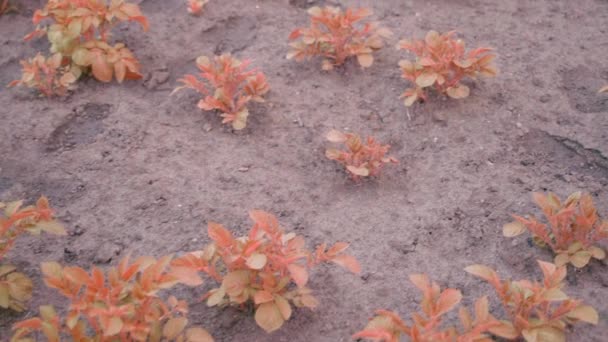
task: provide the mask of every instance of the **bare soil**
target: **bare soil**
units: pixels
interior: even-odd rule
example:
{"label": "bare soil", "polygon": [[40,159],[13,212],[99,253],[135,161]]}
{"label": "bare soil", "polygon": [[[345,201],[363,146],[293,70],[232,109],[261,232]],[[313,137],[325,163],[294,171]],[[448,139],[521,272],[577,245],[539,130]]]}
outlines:
{"label": "bare soil", "polygon": [[[248,315],[235,309],[219,310],[195,302],[204,290],[179,289],[178,295],[191,300],[191,321],[207,328],[218,341],[346,341],[366,324],[376,308],[392,309],[407,317],[418,301],[418,293],[407,279],[408,274],[426,272],[443,286],[461,288],[468,304],[491,288],[462,270],[472,263],[483,263],[512,278],[541,277],[535,259],[551,261],[551,254],[531,245],[526,236],[515,239],[502,238],[501,227],[513,213],[539,213],[530,199],[531,191],[553,191],[563,196],[578,190],[593,193],[599,212],[608,217],[608,96],[595,93],[608,82],[608,2],[604,0],[392,0],[330,1],[298,0],[211,0],[202,17],[188,16],[183,0],[145,0],[140,2],[152,25],[147,34],[134,24],[116,29],[115,40],[124,41],[141,60],[147,80],[106,85],[87,79],[67,98],[44,99],[25,89],[0,91],[0,200],[34,199],[43,194],[49,196],[70,233],[68,237],[24,238],[7,258],[34,279],[36,290],[28,312],[22,314],[0,313],[0,339],[8,337],[10,324],[35,314],[42,303],[64,303],[54,291],[44,288],[38,266],[44,259],[81,266],[113,264],[127,253],[158,256],[197,249],[206,242],[205,223],[211,219],[243,234],[250,226],[247,210],[257,208],[277,214],[285,228],[304,235],[312,246],[322,242],[347,241],[365,269],[360,277],[336,268],[322,267],[311,276],[311,285],[322,304],[316,311],[299,310],[281,330],[267,336]],[[458,30],[470,46],[496,46],[500,76],[471,83],[471,97],[457,102],[433,95],[430,102],[406,109],[398,98],[408,84],[400,78],[397,61],[407,55],[391,47],[401,38],[422,37],[429,30]],[[377,54],[374,66],[364,71],[352,62],[331,73],[321,71],[319,59],[305,64],[286,60],[288,33],[308,21],[305,7],[325,4],[373,7],[376,18],[397,34],[390,46]],[[198,94],[185,92],[168,96],[182,74],[195,72],[195,57],[226,52],[251,60],[267,74],[272,88],[267,103],[252,107],[248,129],[237,133],[220,124],[219,115],[197,109]],[[372,135],[392,145],[391,151],[401,164],[387,167],[381,178],[354,184],[339,166],[324,158],[324,134],[333,127]],[[6,84],[20,75],[19,60],[49,48],[44,40],[26,44],[20,39],[34,28],[29,19],[42,0],[18,0],[21,12],[0,17],[0,84]],[[571,341],[605,341],[608,330],[608,274],[605,262],[594,261],[582,271],[569,270],[567,293],[593,304],[602,318],[597,327],[581,325],[570,331]]]}

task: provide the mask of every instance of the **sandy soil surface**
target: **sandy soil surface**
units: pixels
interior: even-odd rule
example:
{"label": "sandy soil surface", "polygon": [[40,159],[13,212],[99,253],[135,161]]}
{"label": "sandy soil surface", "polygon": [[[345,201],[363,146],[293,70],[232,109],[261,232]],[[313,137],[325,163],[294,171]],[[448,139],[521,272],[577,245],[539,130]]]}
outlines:
{"label": "sandy soil surface", "polygon": [[[30,311],[22,314],[0,313],[0,338],[6,337],[10,324],[34,314],[42,303],[62,304],[58,296],[43,286],[38,267],[40,261],[53,260],[80,266],[112,264],[127,253],[157,256],[196,249],[208,240],[204,231],[208,220],[219,222],[243,234],[250,226],[247,210],[257,208],[276,213],[285,228],[306,236],[311,247],[321,242],[348,241],[364,269],[360,277],[337,268],[321,267],[311,277],[311,284],[322,304],[316,311],[299,310],[280,331],[267,336],[251,318],[235,309],[216,310],[199,303],[191,306],[191,321],[203,325],[220,341],[348,341],[350,335],[364,327],[376,308],[394,309],[406,317],[418,302],[418,291],[406,280],[409,273],[426,272],[443,286],[461,288],[468,304],[483,293],[492,293],[489,286],[462,271],[467,264],[484,263],[513,278],[541,277],[535,259],[551,260],[551,254],[530,245],[526,237],[503,239],[500,226],[510,220],[510,213],[539,213],[530,199],[530,191],[553,191],[563,196],[578,190],[592,192],[600,212],[608,217],[608,96],[595,94],[608,80],[608,2],[604,0],[555,1],[551,0],[385,0],[337,1],[291,0],[211,0],[203,17],[188,16],[183,0],[144,0],[139,3],[152,24],[147,34],[134,24],[114,31],[140,59],[147,81],[105,84],[90,80],[80,81],[78,90],[66,98],[44,100],[26,89],[0,90],[0,199],[34,199],[43,193],[49,196],[70,233],[67,238],[24,238],[7,258],[34,279],[36,288]],[[407,110],[398,98],[407,86],[396,65],[405,54],[392,48],[399,38],[422,37],[429,30],[458,30],[469,45],[497,47],[500,77],[471,83],[472,95],[461,102],[434,96],[430,102]],[[320,61],[301,63],[285,60],[289,31],[308,22],[306,7],[314,5],[371,6],[377,19],[396,33],[390,47],[379,52],[372,67],[364,72],[353,62],[331,73],[320,71]],[[225,52],[250,59],[267,74],[272,89],[265,104],[253,106],[248,128],[238,134],[221,125],[217,114],[197,110],[198,94],[185,92],[169,97],[178,77],[195,71],[195,57]],[[393,146],[391,151],[401,164],[387,167],[381,178],[355,185],[336,164],[324,158],[324,134],[333,127],[373,135]],[[0,84],[6,84],[20,75],[19,60],[49,49],[44,40],[26,44],[20,39],[34,28],[29,18],[44,1],[19,0],[21,12],[0,17]],[[598,327],[579,326],[571,331],[572,341],[603,341],[608,333],[608,274],[605,263],[592,262],[588,268],[568,274],[567,293],[593,303],[602,318]],[[178,295],[195,300],[204,290],[180,289]]]}

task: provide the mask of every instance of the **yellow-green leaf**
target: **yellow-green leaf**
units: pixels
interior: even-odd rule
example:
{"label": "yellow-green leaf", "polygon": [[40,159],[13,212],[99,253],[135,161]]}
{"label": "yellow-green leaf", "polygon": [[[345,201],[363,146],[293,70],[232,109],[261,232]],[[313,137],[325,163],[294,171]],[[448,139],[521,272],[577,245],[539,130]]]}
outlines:
{"label": "yellow-green leaf", "polygon": [[416,79],[416,83],[418,86],[423,88],[428,87],[433,85],[437,79],[437,73],[433,72],[423,72],[423,73],[419,75]]}
{"label": "yellow-green leaf", "polygon": [[277,295],[276,294],[275,301],[276,305],[284,320],[289,320],[290,317],[292,313],[291,305],[289,303],[283,296]]}
{"label": "yellow-green leaf", "polygon": [[187,318],[183,317],[175,317],[177,318],[172,318],[167,321],[163,328],[163,335],[166,339],[170,340],[174,340],[178,335],[182,333],[188,322]]}
{"label": "yellow-green leaf", "polygon": [[588,250],[592,253],[592,257],[599,260],[603,260],[606,256],[606,255],[605,251],[601,248],[595,246],[591,246]]}
{"label": "yellow-green leaf", "polygon": [[48,233],[58,235],[67,235],[67,234],[64,227],[59,222],[52,220],[54,221],[39,221],[36,225],[36,227]]}
{"label": "yellow-green leaf", "polygon": [[255,270],[259,270],[263,268],[266,265],[267,259],[266,255],[258,253],[253,253],[248,259],[247,257],[246,265],[250,268]]}
{"label": "yellow-green leaf", "polygon": [[225,295],[225,291],[223,287],[214,290],[212,290],[212,295],[208,297],[207,302],[207,306],[211,307],[217,305],[223,300]]}
{"label": "yellow-green leaf", "polygon": [[214,342],[214,340],[212,336],[204,329],[197,327],[193,327],[195,328],[190,328],[186,330],[186,342]]}
{"label": "yellow-green leaf", "polygon": [[470,90],[468,86],[461,84],[460,84],[453,87],[449,87],[446,91],[449,97],[456,99],[460,99],[468,97],[470,93]]}
{"label": "yellow-green leaf", "polygon": [[575,267],[580,268],[586,266],[589,262],[592,256],[592,253],[588,251],[579,251],[575,253],[576,254],[570,256],[570,263],[574,265]]}
{"label": "yellow-green leaf", "polygon": [[572,319],[578,320],[592,324],[597,325],[599,320],[599,316],[597,312],[593,307],[586,305],[581,305],[569,312],[566,316]]}
{"label": "yellow-green leaf", "polygon": [[358,62],[360,65],[360,66],[364,68],[369,67],[373,64],[374,60],[373,56],[370,54],[358,54],[357,57]]}
{"label": "yellow-green leaf", "polygon": [[369,169],[368,169],[364,167],[357,167],[350,165],[348,166],[347,167],[348,172],[349,171],[355,175],[364,177],[369,176]]}
{"label": "yellow-green leaf", "polygon": [[514,221],[503,226],[503,235],[506,237],[514,237],[519,235],[525,232],[526,228],[522,223],[518,221]]}
{"label": "yellow-green leaf", "polygon": [[278,307],[275,302],[269,302],[260,305],[257,309],[255,315],[255,320],[257,324],[267,332],[269,333],[279,329],[284,323],[284,319]]}

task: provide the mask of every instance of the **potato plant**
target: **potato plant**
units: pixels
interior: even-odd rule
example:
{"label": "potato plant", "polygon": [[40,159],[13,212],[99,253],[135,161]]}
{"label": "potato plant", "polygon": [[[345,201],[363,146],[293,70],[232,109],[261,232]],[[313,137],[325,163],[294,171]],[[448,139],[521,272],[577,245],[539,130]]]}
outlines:
{"label": "potato plant", "polygon": [[474,307],[474,316],[465,308],[461,307],[458,314],[462,326],[461,330],[454,327],[442,328],[442,318],[450,311],[458,305],[462,298],[461,291],[454,289],[441,290],[438,284],[429,281],[426,275],[411,275],[410,280],[423,294],[420,312],[412,313],[412,324],[405,323],[394,311],[378,310],[377,315],[371,319],[365,329],[355,334],[352,338],[362,338],[376,341],[397,342],[406,337],[409,342],[464,342],[477,341],[492,342],[496,336],[507,340],[523,339],[528,342],[550,342],[565,341],[566,326],[579,322],[598,324],[598,315],[595,309],[575,299],[570,298],[561,290],[566,273],[566,267],[558,267],[550,263],[538,261],[544,276],[543,282],[524,280],[517,281],[501,280],[495,271],[484,265],[474,265],[467,267],[466,271],[490,283],[495,289],[507,316],[504,320],[496,319],[489,311],[489,301],[485,296],[476,300]]}
{"label": "potato plant", "polygon": [[255,310],[255,322],[268,333],[280,328],[292,315],[292,304],[298,307],[316,308],[318,302],[307,285],[309,277],[309,270],[320,263],[329,262],[342,266],[354,273],[360,273],[360,266],[354,257],[343,253],[349,245],[341,241],[329,248],[323,243],[313,252],[306,249],[304,238],[293,233],[284,232],[275,216],[266,212],[254,210],[249,213],[254,223],[247,236],[235,238],[230,231],[219,224],[210,222],[208,228],[208,235],[214,241],[202,250],[189,253],[172,261],[173,273],[183,283],[193,286],[199,286],[204,282],[198,273],[203,272],[221,285],[205,294],[205,298],[208,306],[218,306],[235,305],[241,307],[251,306]]}
{"label": "potato plant", "polygon": [[378,176],[384,164],[395,163],[399,162],[394,157],[386,156],[391,145],[382,145],[376,141],[374,137],[368,137],[366,141],[362,141],[361,137],[353,133],[343,133],[336,130],[332,130],[326,136],[327,140],[334,143],[343,143],[346,147],[346,151],[335,149],[327,149],[325,154],[328,159],[336,161],[344,166],[354,180],[358,180],[362,177]]}
{"label": "potato plant", "polygon": [[380,27],[378,23],[362,21],[372,15],[372,11],[365,8],[340,10],[336,7],[313,7],[308,10],[310,17],[310,27],[295,29],[289,37],[291,49],[286,58],[300,61],[317,56],[323,57],[322,70],[331,70],[336,66],[340,66],[350,57],[356,57],[359,64],[362,68],[370,67],[374,61],[373,52],[380,49],[384,46],[384,40],[392,35],[389,29]]}
{"label": "potato plant", "polygon": [[165,301],[159,295],[159,291],[173,287],[178,281],[167,270],[172,257],[166,256],[157,260],[151,257],[141,257],[131,263],[128,257],[124,259],[115,267],[104,272],[94,267],[89,271],[76,267],[64,267],[54,262],[43,263],[41,267],[44,274],[44,280],[47,286],[56,290],[70,301],[65,316],[59,315],[52,306],[47,305],[40,308],[40,317],[29,318],[14,325],[12,342],[22,342],[36,340],[43,336],[48,342],[58,342],[67,337],[74,341],[167,341],[190,342],[212,342],[213,339],[206,330],[197,327],[185,329],[188,324],[186,303],[171,296]]}
{"label": "potato plant", "polygon": [[229,54],[225,54],[220,56],[216,56],[213,60],[205,56],[197,58],[196,63],[201,72],[199,76],[207,82],[201,81],[194,75],[186,75],[178,81],[185,85],[176,88],[173,93],[185,88],[194,89],[205,97],[198,102],[198,107],[204,110],[219,110],[223,119],[222,123],[231,123],[234,130],[241,130],[246,127],[249,111],[247,105],[250,101],[259,102],[264,102],[263,96],[268,92],[270,88],[263,73],[254,69],[248,70],[250,61],[240,61]]}
{"label": "potato plant", "polygon": [[467,272],[484,280],[493,286],[505,312],[509,315],[507,320],[501,321],[501,326],[489,330],[494,334],[507,339],[523,338],[528,342],[566,341],[566,326],[579,322],[584,322],[596,325],[598,321],[598,314],[594,308],[583,304],[580,300],[572,299],[562,291],[567,270],[565,266],[557,266],[549,262],[537,261],[544,276],[543,282],[524,280],[514,281],[501,279],[494,270],[486,266],[480,265],[473,265],[466,268]]}
{"label": "potato plant", "polygon": [[[64,95],[71,85],[84,74],[91,74],[96,79],[103,82],[110,82],[114,78],[120,83],[125,80],[141,79],[139,62],[128,48],[123,43],[111,44],[111,30],[121,22],[132,21],[138,22],[144,29],[148,30],[148,22],[137,5],[121,0],[113,0],[109,3],[105,0],[49,0],[45,7],[34,12],[33,21],[37,26],[36,30],[26,36],[25,41],[46,35],[51,45],[50,49],[51,57],[37,56],[34,60],[23,62],[23,75],[21,79],[11,82],[9,86],[21,85],[39,90],[43,95]],[[39,25],[44,21],[49,21],[50,25]]]}
{"label": "potato plant", "polygon": [[[49,206],[48,200],[42,196],[35,205],[23,207],[23,202],[19,201],[7,203],[0,202],[0,208],[3,212],[0,216],[0,262],[2,262],[5,256],[13,246],[17,238],[24,234],[39,235],[43,232],[58,235],[66,235],[65,228],[54,219],[53,212]],[[0,308],[9,309],[19,312],[25,310],[25,303],[31,298],[33,286],[31,281],[26,275],[16,271],[16,267],[5,264],[0,264]]]}
{"label": "potato plant", "polygon": [[546,195],[539,193],[533,193],[534,200],[541,209],[549,224],[540,223],[535,217],[526,218],[514,215],[516,221],[503,226],[503,234],[508,237],[514,237],[528,231],[532,234],[534,243],[542,247],[549,247],[556,255],[554,261],[556,265],[561,266],[569,263],[578,268],[586,266],[592,258],[600,260],[606,258],[606,252],[596,243],[608,240],[608,221],[604,221],[599,218],[590,195],[577,192],[572,194],[562,203],[558,197],[552,193]]}
{"label": "potato plant", "polygon": [[357,339],[367,339],[376,341],[397,342],[403,337],[407,337],[411,342],[439,342],[492,341],[489,335],[489,330],[502,324],[489,313],[488,301],[487,297],[481,297],[474,304],[474,318],[466,307],[461,307],[459,311],[460,322],[462,326],[460,330],[455,327],[442,327],[443,320],[446,314],[455,308],[461,302],[462,294],[459,290],[450,288],[442,290],[438,284],[430,281],[425,274],[414,274],[410,276],[410,280],[423,294],[420,311],[412,314],[412,324],[404,323],[397,313],[385,310],[378,310],[375,317],[370,320],[365,329],[352,336]]}
{"label": "potato plant", "polygon": [[203,11],[204,7],[209,1],[210,0],[188,0],[188,12],[193,15],[196,16],[201,15]]}
{"label": "potato plant", "polygon": [[414,86],[406,90],[402,96],[406,106],[411,106],[418,100],[428,100],[427,89],[433,87],[439,92],[447,94],[450,98],[459,99],[469,97],[470,88],[460,82],[466,77],[474,79],[479,76],[494,77],[497,73],[497,69],[492,65],[496,55],[489,52],[493,49],[482,47],[466,52],[464,40],[454,39],[455,31],[442,34],[435,31],[429,31],[424,40],[402,40],[397,47],[409,51],[416,55],[416,61],[402,60],[398,63],[402,72],[402,77],[410,81]]}

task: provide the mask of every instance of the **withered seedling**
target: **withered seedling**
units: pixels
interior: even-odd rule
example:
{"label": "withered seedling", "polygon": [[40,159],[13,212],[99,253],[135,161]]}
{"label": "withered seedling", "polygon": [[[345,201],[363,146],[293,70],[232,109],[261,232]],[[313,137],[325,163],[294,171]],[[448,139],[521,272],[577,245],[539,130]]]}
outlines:
{"label": "withered seedling", "polygon": [[595,244],[608,238],[608,221],[601,220],[597,214],[592,198],[589,194],[583,194],[576,192],[571,195],[562,203],[558,197],[552,193],[546,195],[539,193],[533,193],[533,198],[542,211],[549,225],[541,223],[534,217],[525,218],[517,215],[513,215],[516,221],[505,225],[502,230],[505,237],[513,237],[521,234],[527,230],[532,234],[534,243],[542,247],[549,247],[556,255],[554,261],[556,265],[560,266],[570,263],[579,269],[586,266],[592,258],[603,260],[606,255],[605,251]]}
{"label": "withered seedling", "polygon": [[[0,216],[0,263],[13,246],[17,238],[26,233],[34,235],[40,235],[42,231],[53,234],[60,235],[67,235],[62,225],[55,220],[47,199],[45,197],[41,197],[34,206],[29,206],[23,207],[23,201],[4,203],[0,202],[0,207],[4,212]],[[32,281],[25,275],[16,271],[14,266],[4,264],[0,264],[0,307],[5,309],[9,308],[19,312],[25,309],[24,303],[31,298],[32,290]]]}
{"label": "withered seedling", "polygon": [[291,303],[297,307],[314,308],[319,304],[307,286],[310,269],[323,262],[333,262],[355,273],[360,273],[360,266],[354,257],[342,253],[350,245],[340,241],[328,249],[325,244],[320,245],[314,253],[305,248],[304,238],[293,233],[285,234],[275,216],[266,212],[254,210],[249,213],[255,223],[247,236],[235,238],[230,231],[219,224],[210,222],[208,226],[208,233],[213,242],[200,251],[188,253],[172,262],[173,274],[184,283],[193,286],[198,286],[204,283],[198,272],[203,272],[221,285],[204,295],[208,306],[217,306],[234,305],[244,308],[251,307],[255,310],[255,322],[268,333],[279,329],[292,315]]}
{"label": "withered seedling", "polygon": [[379,175],[384,164],[399,162],[394,157],[386,156],[391,145],[382,145],[376,141],[373,137],[368,137],[365,144],[360,137],[353,133],[343,133],[336,130],[332,130],[326,136],[327,140],[334,143],[342,143],[346,146],[347,150],[327,149],[325,154],[328,159],[337,161],[344,166],[354,180],[358,180],[362,177],[375,176]]}
{"label": "withered seedling", "polygon": [[579,300],[569,298],[567,294],[562,291],[563,281],[566,276],[566,266],[557,267],[549,262],[537,261],[544,275],[544,280],[540,282],[525,280],[516,281],[508,280],[501,280],[495,271],[484,265],[473,265],[465,268],[466,271],[486,281],[493,286],[509,319],[500,322],[500,326],[489,329],[493,334],[507,339],[523,338],[528,342],[543,342],[566,341],[565,331],[568,324],[573,324],[580,321],[592,324],[598,324],[598,314],[591,306],[585,305]]}
{"label": "withered seedling", "polygon": [[598,91],[599,93],[608,92],[608,85],[603,87]]}
{"label": "withered seedling", "polygon": [[383,310],[376,311],[376,316],[371,319],[365,329],[352,336],[356,339],[361,338],[377,341],[398,342],[402,337],[406,337],[413,342],[451,342],[492,341],[488,333],[490,329],[498,327],[501,323],[489,313],[487,297],[481,297],[475,303],[474,311],[475,317],[473,318],[469,310],[463,306],[459,308],[459,317],[463,328],[459,330],[455,327],[442,328],[442,323],[444,316],[458,305],[462,298],[461,292],[456,289],[449,288],[442,291],[437,283],[430,281],[426,275],[420,274],[410,275],[410,280],[422,293],[421,311],[412,314],[412,324],[407,324],[394,312]]}
{"label": "withered seedling", "polygon": [[188,12],[193,15],[197,16],[201,14],[202,14],[204,7],[209,1],[210,0],[188,0]]}
{"label": "withered seedling", "polygon": [[[33,21],[37,26],[36,30],[26,36],[24,40],[30,40],[37,37],[46,36],[51,44],[50,49],[52,56],[47,59],[43,57],[35,58],[50,61],[46,63],[47,68],[56,67],[57,71],[45,70],[41,72],[47,77],[36,77],[40,72],[34,73],[34,77],[29,75],[33,73],[27,61],[24,65],[24,75],[20,81],[12,82],[11,86],[22,85],[32,88],[38,88],[45,95],[64,95],[67,87],[83,74],[90,73],[98,80],[104,82],[110,82],[114,77],[120,83],[124,80],[140,79],[139,62],[130,51],[121,43],[110,45],[111,30],[121,22],[130,21],[138,22],[147,31],[148,22],[136,4],[127,3],[123,0],[113,0],[108,3],[106,0],[49,0],[45,7],[36,11],[33,17]],[[38,25],[45,20],[50,21],[50,25]],[[48,77],[57,77],[51,82]],[[60,85],[49,88],[49,84]]]}
{"label": "withered seedling", "polygon": [[370,67],[374,61],[373,52],[380,49],[384,46],[384,40],[392,35],[389,29],[380,27],[378,23],[370,22],[363,23],[364,19],[372,15],[372,11],[364,8],[356,9],[348,9],[344,12],[336,7],[313,7],[308,10],[310,17],[310,27],[295,29],[289,37],[291,49],[286,58],[300,61],[317,56],[323,57],[322,70],[330,70],[341,65],[350,57],[356,56],[359,64],[363,68]]}
{"label": "withered seedling", "polygon": [[31,318],[17,323],[13,326],[14,333],[12,342],[39,340],[41,334],[50,342],[63,340],[67,336],[74,341],[154,341],[213,342],[212,338],[203,328],[187,328],[187,304],[171,296],[165,302],[159,295],[160,291],[171,287],[179,281],[166,271],[172,257],[166,256],[157,260],[150,257],[143,257],[130,264],[128,257],[122,260],[115,268],[111,268],[106,272],[94,267],[90,272],[78,267],[64,267],[54,262],[43,263],[42,268],[46,285],[58,291],[70,301],[65,318],[58,315],[52,306],[41,306],[40,317]]}
{"label": "withered seedling", "polygon": [[213,60],[205,56],[197,58],[196,63],[201,72],[200,77],[207,81],[201,81],[194,75],[186,75],[178,81],[185,85],[176,88],[173,93],[185,88],[194,89],[205,97],[198,102],[198,107],[204,110],[217,110],[222,112],[223,123],[232,123],[232,127],[236,130],[245,129],[249,112],[247,105],[249,101],[264,102],[263,96],[269,91],[269,86],[263,73],[255,69],[247,70],[250,64],[247,60],[241,61],[228,54],[216,56]]}
{"label": "withered seedling", "polygon": [[414,86],[406,90],[402,96],[406,106],[411,106],[418,100],[427,100],[427,88],[434,87],[438,92],[447,94],[451,98],[458,99],[465,98],[470,94],[470,89],[460,81],[466,77],[474,79],[478,76],[495,77],[498,71],[492,64],[496,55],[489,52],[493,49],[482,47],[466,52],[464,40],[454,39],[455,31],[441,34],[435,31],[429,31],[424,40],[403,40],[399,43],[398,48],[408,50],[416,55],[416,61],[402,60],[398,63],[402,71],[402,77],[412,82]]}

